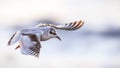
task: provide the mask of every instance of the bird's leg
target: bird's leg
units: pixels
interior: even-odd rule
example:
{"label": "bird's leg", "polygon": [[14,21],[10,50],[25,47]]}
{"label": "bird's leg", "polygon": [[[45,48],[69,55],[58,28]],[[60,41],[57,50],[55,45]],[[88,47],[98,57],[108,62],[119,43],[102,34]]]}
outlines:
{"label": "bird's leg", "polygon": [[19,46],[21,45],[18,45],[15,49],[15,50],[21,47]]}
{"label": "bird's leg", "polygon": [[20,45],[23,43],[19,42],[19,44],[15,49],[15,50],[21,47]]}

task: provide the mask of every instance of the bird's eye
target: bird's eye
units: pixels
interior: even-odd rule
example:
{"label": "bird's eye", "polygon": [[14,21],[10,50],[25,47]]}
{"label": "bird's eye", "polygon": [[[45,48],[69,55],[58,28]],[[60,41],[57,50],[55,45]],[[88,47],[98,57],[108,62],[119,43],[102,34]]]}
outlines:
{"label": "bird's eye", "polygon": [[55,35],[56,35],[55,31],[52,31],[52,30],[48,33]]}
{"label": "bird's eye", "polygon": [[51,34],[52,34],[52,31],[48,32]]}

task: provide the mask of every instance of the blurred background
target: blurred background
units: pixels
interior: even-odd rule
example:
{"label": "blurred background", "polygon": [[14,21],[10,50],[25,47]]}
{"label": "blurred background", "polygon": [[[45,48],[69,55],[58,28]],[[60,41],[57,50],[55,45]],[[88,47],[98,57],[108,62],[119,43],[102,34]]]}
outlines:
{"label": "blurred background", "polygon": [[[0,45],[0,68],[120,68],[120,0],[0,0]],[[7,43],[11,36],[14,32],[23,28],[32,27],[42,22],[48,23],[61,24],[68,23],[76,21],[78,21],[81,20],[85,21],[85,23],[81,29],[74,31],[70,32],[58,30],[58,35],[62,38],[62,42],[56,39],[51,39],[47,41],[41,42],[42,46],[40,53],[40,58],[38,59],[34,57],[30,56],[23,55],[20,53],[20,49],[16,50],[14,49],[18,43],[17,43],[12,46],[7,46]]]}

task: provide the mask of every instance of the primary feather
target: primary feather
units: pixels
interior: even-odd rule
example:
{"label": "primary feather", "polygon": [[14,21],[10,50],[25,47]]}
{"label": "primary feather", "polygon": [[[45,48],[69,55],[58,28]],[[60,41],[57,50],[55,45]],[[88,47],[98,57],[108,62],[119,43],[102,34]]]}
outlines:
{"label": "primary feather", "polygon": [[41,46],[40,42],[38,40],[36,35],[32,34],[25,34],[27,35],[22,35],[22,37],[20,41],[21,42],[20,47],[21,45],[21,53],[27,55],[31,55],[37,57],[39,57],[39,54]]}

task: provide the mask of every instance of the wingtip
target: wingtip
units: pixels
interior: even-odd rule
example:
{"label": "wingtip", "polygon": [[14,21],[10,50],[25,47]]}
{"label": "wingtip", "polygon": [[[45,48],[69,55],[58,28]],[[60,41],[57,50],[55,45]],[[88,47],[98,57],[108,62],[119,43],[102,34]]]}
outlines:
{"label": "wingtip", "polygon": [[35,57],[39,59],[39,55],[38,53]]}
{"label": "wingtip", "polygon": [[72,29],[75,30],[79,29],[80,28],[84,25],[84,21],[80,20],[81,21],[76,21],[73,23],[74,25]]}
{"label": "wingtip", "polygon": [[7,46],[10,46],[10,41],[8,41]]}
{"label": "wingtip", "polygon": [[85,22],[81,20],[78,22],[81,23],[80,26],[84,26],[83,25]]}

